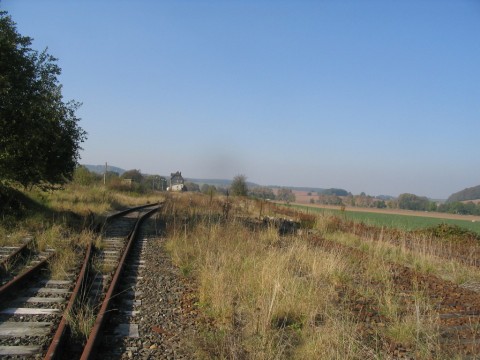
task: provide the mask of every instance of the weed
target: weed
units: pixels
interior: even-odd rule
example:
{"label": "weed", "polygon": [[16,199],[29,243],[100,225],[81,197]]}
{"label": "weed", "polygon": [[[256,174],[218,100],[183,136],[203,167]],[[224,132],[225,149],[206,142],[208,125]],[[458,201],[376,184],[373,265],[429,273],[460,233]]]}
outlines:
{"label": "weed", "polygon": [[70,329],[74,338],[86,341],[95,322],[96,318],[96,312],[94,308],[88,303],[83,303],[72,308],[66,315],[66,319]]}

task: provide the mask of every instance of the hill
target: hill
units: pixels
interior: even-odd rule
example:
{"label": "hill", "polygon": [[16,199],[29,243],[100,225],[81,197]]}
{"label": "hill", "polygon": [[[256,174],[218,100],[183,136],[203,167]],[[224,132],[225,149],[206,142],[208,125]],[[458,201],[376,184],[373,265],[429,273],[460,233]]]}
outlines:
{"label": "hill", "polygon": [[[88,170],[95,173],[102,174],[105,172],[105,165],[91,165],[83,164]],[[122,175],[127,170],[117,167],[108,165],[108,166],[107,170],[110,171],[118,173],[120,175]]]}
{"label": "hill", "polygon": [[468,188],[467,188],[451,195],[450,196],[447,200],[446,202],[449,203],[453,202],[462,201],[475,200],[480,199],[480,185],[477,186]]}
{"label": "hill", "polygon": [[[217,187],[228,187],[231,185],[232,181],[231,179],[210,179],[190,178],[186,178],[186,181],[189,181],[195,183],[199,185],[207,184],[209,185],[213,185]],[[255,187],[261,186],[255,183],[246,181],[248,188]]]}
{"label": "hill", "polygon": [[303,187],[287,186],[271,185],[266,186],[275,189],[282,188],[286,188],[290,189],[294,191],[300,191],[316,193],[321,193],[325,191],[327,189],[322,188],[310,187]]}

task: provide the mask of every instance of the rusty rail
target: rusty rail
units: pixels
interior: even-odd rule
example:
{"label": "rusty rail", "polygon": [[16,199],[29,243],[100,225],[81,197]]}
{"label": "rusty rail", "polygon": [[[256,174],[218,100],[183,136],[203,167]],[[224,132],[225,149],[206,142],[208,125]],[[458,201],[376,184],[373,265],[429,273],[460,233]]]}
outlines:
{"label": "rusty rail", "polygon": [[86,251],[86,255],[79,275],[75,286],[66,309],[52,341],[50,345],[44,358],[45,360],[50,359],[56,359],[60,358],[66,336],[68,326],[67,321],[67,317],[76,302],[81,289],[84,286],[88,268],[93,250],[93,246],[90,242]]}
{"label": "rusty rail", "polygon": [[23,273],[15,277],[4,285],[0,287],[0,303],[6,300],[6,298],[12,294],[14,294],[16,290],[22,286],[29,280],[43,269],[47,267],[48,263],[56,254],[54,253],[39,262],[39,263],[23,272]]}
{"label": "rusty rail", "polygon": [[[158,206],[139,217],[132,232],[128,238],[128,242],[123,253],[111,282],[104,300],[97,316],[96,320],[83,351],[81,358],[81,360],[90,360],[94,358],[99,339],[100,334],[106,319],[110,302],[118,283],[118,281],[123,270],[127,256],[128,256],[133,243],[137,235],[137,232],[142,222],[160,208]],[[153,206],[152,204],[147,206]]]}
{"label": "rusty rail", "polygon": [[97,224],[97,231],[101,231],[107,223],[113,219],[120,217],[134,211],[143,209],[149,207],[153,206],[157,206],[160,204],[158,203],[154,203],[150,204],[147,204],[134,207],[123,210],[107,216],[106,217],[102,223]]}
{"label": "rusty rail", "polygon": [[0,264],[0,276],[1,276],[7,273],[7,264],[12,263],[13,263],[19,258],[23,256],[29,251],[29,247],[33,240],[30,240],[26,242],[6,258],[1,261]]}

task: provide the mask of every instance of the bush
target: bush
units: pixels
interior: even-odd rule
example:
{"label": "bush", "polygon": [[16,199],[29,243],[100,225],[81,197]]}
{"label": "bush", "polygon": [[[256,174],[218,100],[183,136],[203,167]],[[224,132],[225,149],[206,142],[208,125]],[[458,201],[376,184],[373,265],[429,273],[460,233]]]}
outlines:
{"label": "bush", "polygon": [[430,227],[419,231],[419,232],[441,239],[452,241],[456,241],[473,240],[480,241],[480,235],[467,229],[461,227],[457,225],[451,225],[443,223],[436,226]]}

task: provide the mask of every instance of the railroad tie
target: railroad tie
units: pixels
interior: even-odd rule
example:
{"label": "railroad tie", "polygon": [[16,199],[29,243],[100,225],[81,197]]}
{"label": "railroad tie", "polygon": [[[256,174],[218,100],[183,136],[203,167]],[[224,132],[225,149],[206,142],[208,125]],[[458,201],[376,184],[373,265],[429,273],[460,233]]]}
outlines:
{"label": "railroad tie", "polygon": [[33,346],[0,346],[0,356],[32,356],[36,354],[38,354],[42,352],[42,350],[41,346],[31,345]]}

